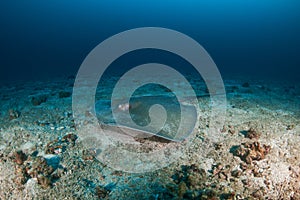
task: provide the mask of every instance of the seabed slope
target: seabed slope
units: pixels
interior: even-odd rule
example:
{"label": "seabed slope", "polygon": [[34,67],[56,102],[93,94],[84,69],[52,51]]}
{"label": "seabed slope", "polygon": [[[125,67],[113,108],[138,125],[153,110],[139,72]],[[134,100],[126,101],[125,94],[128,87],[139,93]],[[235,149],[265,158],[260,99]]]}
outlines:
{"label": "seabed slope", "polygon": [[[142,174],[132,174],[113,170],[104,164],[95,159],[93,152],[88,151],[81,143],[78,137],[72,116],[72,79],[63,79],[42,82],[18,83],[0,86],[0,199],[183,199],[300,199],[300,86],[273,82],[251,81],[247,84],[242,79],[230,80],[225,81],[227,96],[227,111],[226,122],[223,129],[219,130],[223,136],[223,140],[216,143],[212,142],[207,136],[210,110],[209,97],[202,97],[198,99],[201,112],[199,122],[199,127],[195,128],[196,136],[192,144],[178,161],[167,167],[156,171]],[[141,148],[146,147],[152,149],[159,148],[165,144],[160,141],[150,141],[146,140],[139,140]]]}

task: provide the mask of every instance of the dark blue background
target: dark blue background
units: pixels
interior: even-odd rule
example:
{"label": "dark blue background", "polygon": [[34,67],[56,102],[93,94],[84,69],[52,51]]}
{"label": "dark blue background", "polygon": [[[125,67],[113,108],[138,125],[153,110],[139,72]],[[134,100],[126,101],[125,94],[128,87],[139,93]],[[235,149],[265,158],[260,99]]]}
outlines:
{"label": "dark blue background", "polygon": [[293,80],[298,80],[300,72],[300,1],[292,0],[281,1],[277,0],[254,0],[250,1],[238,0],[181,1],[177,0],[128,1],[84,0],[47,0],[43,1],[30,0],[26,1],[0,1],[0,35],[1,53],[0,60],[1,70],[0,77],[1,81],[26,79],[25,80],[50,78],[58,76],[66,76],[76,73],[86,55],[97,45],[102,41],[112,35],[128,29],[147,26],[154,26],[170,28],[184,33],[197,40],[209,53],[216,63],[223,75],[232,74],[250,75],[262,79],[269,77],[274,79]]}

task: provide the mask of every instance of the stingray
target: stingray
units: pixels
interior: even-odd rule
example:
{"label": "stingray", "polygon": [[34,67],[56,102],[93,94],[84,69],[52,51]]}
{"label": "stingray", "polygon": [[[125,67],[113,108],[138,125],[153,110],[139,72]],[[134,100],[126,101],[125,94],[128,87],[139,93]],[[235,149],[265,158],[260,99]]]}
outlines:
{"label": "stingray", "polygon": [[[197,119],[197,111],[195,102],[190,102],[188,98],[187,101],[179,103],[176,97],[172,96],[139,96],[135,97],[131,97],[129,102],[126,102],[122,99],[115,100],[113,103],[109,100],[98,100],[95,107],[98,121],[107,128],[117,130],[118,127],[123,129],[125,134],[131,135],[133,137],[147,138],[152,137],[158,137],[173,141],[179,142],[185,139],[193,132]],[[165,109],[164,113],[160,110],[156,110],[155,118],[151,118],[150,110],[153,105],[159,105]],[[159,123],[164,122],[163,125],[158,126],[154,123],[150,122],[155,122]],[[132,118],[130,121],[128,117]]]}

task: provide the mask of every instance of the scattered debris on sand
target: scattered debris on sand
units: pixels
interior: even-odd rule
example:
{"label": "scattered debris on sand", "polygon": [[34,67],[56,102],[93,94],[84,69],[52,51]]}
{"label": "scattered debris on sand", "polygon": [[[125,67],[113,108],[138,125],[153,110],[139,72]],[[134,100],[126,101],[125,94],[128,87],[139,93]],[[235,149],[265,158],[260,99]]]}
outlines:
{"label": "scattered debris on sand", "polygon": [[13,120],[19,118],[21,113],[19,113],[21,112],[15,109],[9,109],[8,112],[9,120]]}
{"label": "scattered debris on sand", "polygon": [[261,133],[257,132],[254,128],[250,128],[247,132],[246,130],[245,138],[246,137],[250,139],[259,139],[259,138],[261,135]]}
{"label": "scattered debris on sand", "polygon": [[[0,199],[179,199],[300,199],[300,169],[299,165],[300,119],[299,107],[300,87],[280,84],[243,80],[230,80],[226,81],[228,107],[225,125],[217,130],[222,137],[212,141],[208,136],[210,109],[210,99],[205,97],[198,98],[201,111],[199,122],[193,142],[189,147],[184,148],[184,152],[178,160],[167,167],[151,172],[140,174],[134,174],[110,168],[106,163],[102,163],[96,159],[97,152],[92,149],[86,149],[78,138],[78,134],[73,120],[71,92],[73,83],[73,79],[44,82],[23,83],[22,87],[6,86],[0,87],[1,100],[0,125]],[[154,137],[145,139],[133,137],[134,145],[126,145],[120,146],[130,150],[137,150],[142,153],[153,152],[170,144],[166,141],[159,140]],[[201,90],[205,94],[205,86],[195,82]],[[12,103],[11,96],[15,97]]]}

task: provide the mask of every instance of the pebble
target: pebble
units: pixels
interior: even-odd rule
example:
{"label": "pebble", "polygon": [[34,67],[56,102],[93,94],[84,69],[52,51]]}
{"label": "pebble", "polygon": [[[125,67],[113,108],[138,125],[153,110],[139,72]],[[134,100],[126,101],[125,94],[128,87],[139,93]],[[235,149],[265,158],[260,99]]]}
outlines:
{"label": "pebble", "polygon": [[59,131],[65,129],[65,127],[61,126],[62,127],[58,127],[55,129]]}

